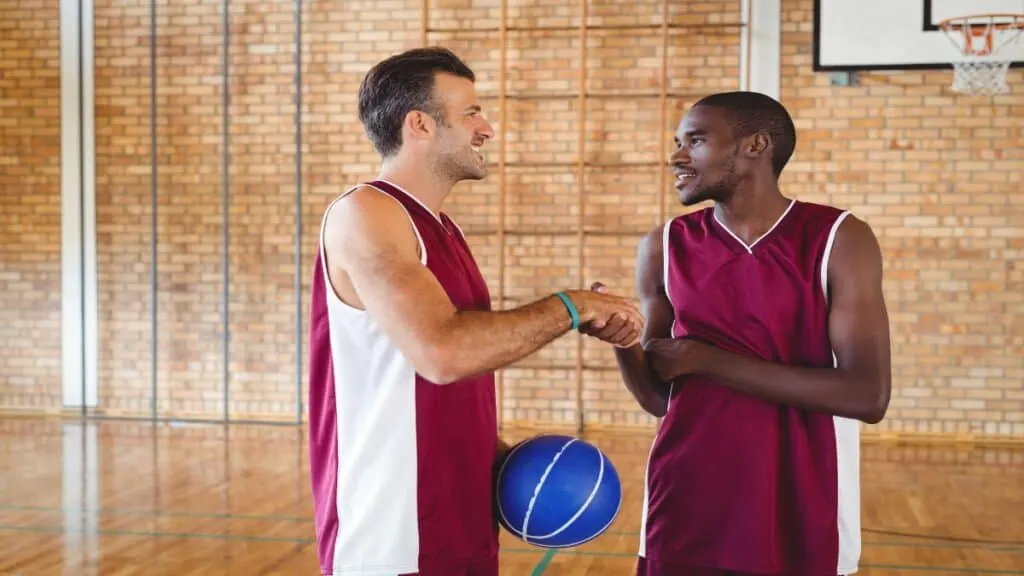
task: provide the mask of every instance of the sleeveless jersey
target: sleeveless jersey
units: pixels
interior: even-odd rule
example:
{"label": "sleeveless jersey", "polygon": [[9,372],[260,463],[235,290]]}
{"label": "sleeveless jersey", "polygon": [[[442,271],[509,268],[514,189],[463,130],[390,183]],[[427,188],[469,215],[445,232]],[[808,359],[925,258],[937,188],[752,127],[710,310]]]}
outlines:
{"label": "sleeveless jersey", "polygon": [[[670,383],[668,409],[651,448],[647,469],[640,555],[667,569],[687,565],[769,575],[833,576],[856,571],[860,553],[859,496],[859,425],[856,421],[777,404],[737,392],[706,377],[687,376]],[[672,338],[698,338],[725,350],[790,366],[835,367],[828,331],[828,299],[827,270],[836,229],[848,213],[828,206],[793,201],[771,230],[748,246],[715,217],[713,207],[670,219],[663,229],[664,285],[674,311]]]}
{"label": "sleeveless jersey", "polygon": [[[319,561],[323,575],[395,576],[429,569],[443,574],[462,566],[497,556],[497,525],[493,517],[492,472],[497,450],[496,400],[493,373],[441,386],[424,379],[368,313],[345,304],[336,296],[327,274],[321,224],[320,247],[313,271],[310,322],[309,452]],[[490,310],[490,294],[460,228],[445,214],[435,214],[410,194],[383,180],[367,184],[402,204],[418,237],[422,263],[437,279],[457,309]]]}

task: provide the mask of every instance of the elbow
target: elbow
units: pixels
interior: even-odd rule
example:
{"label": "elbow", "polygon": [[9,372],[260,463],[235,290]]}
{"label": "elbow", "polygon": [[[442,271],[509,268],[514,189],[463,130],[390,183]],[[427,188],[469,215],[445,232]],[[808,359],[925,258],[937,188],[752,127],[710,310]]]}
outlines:
{"label": "elbow", "polygon": [[661,397],[655,394],[645,399],[640,404],[641,408],[647,413],[657,418],[662,418],[667,414],[668,402],[667,398]]}
{"label": "elbow", "polygon": [[436,385],[445,385],[453,383],[459,379],[453,372],[437,368],[439,369],[430,369],[417,371],[420,376],[425,380]]}
{"label": "elbow", "polygon": [[663,418],[667,413],[668,403],[667,399],[655,397],[647,399],[648,400],[641,405],[644,411],[657,418]]}
{"label": "elbow", "polygon": [[873,408],[862,413],[858,418],[860,420],[868,424],[878,424],[883,420],[886,412],[886,408]]}
{"label": "elbow", "polygon": [[459,355],[449,347],[442,344],[427,346],[418,354],[419,359],[413,363],[417,373],[424,379],[436,385],[446,385],[459,381],[465,377],[459,363]]}
{"label": "elbow", "polygon": [[874,388],[877,392],[867,399],[861,407],[860,413],[856,418],[868,424],[878,424],[883,420],[887,413],[890,401],[890,387],[887,381]]}
{"label": "elbow", "polygon": [[445,385],[453,383],[460,379],[458,372],[451,366],[441,361],[433,361],[422,364],[422,368],[416,370],[419,375],[425,380],[433,384],[440,385]]}

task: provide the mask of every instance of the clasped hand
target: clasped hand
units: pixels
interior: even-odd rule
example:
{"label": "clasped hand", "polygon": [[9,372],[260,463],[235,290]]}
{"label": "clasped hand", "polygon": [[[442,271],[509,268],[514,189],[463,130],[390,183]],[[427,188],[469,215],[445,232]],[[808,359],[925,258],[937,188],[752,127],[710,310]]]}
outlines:
{"label": "clasped hand", "polygon": [[662,338],[650,340],[643,345],[648,363],[653,372],[663,381],[669,381],[679,377],[688,375],[701,371],[707,362],[711,346],[701,341],[687,338]]}
{"label": "clasped hand", "polygon": [[[585,311],[579,330],[583,334],[596,338],[620,348],[628,348],[640,345],[644,322],[643,316],[633,304],[624,298],[611,295],[603,284],[595,282],[588,293],[578,294]],[[667,380],[693,373],[701,369],[706,361],[710,346],[697,340],[687,339],[666,338],[650,340],[642,346],[649,364],[657,376],[663,380]]]}
{"label": "clasped hand", "polygon": [[592,284],[590,291],[583,291],[573,294],[574,299],[578,299],[581,315],[581,322],[578,329],[580,333],[596,338],[620,348],[628,348],[639,344],[644,322],[644,318],[636,306],[626,298],[610,294],[606,287],[599,282]]}

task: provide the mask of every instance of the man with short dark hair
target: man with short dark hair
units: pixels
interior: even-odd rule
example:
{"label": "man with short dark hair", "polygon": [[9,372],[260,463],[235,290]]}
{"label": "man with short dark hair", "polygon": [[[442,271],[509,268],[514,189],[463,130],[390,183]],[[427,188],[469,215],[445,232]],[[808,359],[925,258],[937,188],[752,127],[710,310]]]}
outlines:
{"label": "man with short dark hair", "polygon": [[359,88],[359,118],[383,161],[379,178],[352,188],[333,201],[324,214],[312,285],[310,348],[310,460],[319,560],[324,575],[393,576],[496,576],[498,572],[498,533],[493,511],[493,466],[508,446],[498,439],[494,371],[524,358],[574,328],[620,347],[636,344],[643,320],[635,306],[624,298],[589,290],[567,290],[508,311],[492,311],[489,290],[459,226],[441,208],[456,182],[482,179],[488,174],[481,148],[494,134],[476,98],[474,72],[447,49],[425,48],[400,53],[373,66]]}
{"label": "man with short dark hair", "polygon": [[713,94],[694,105],[679,124],[672,161],[680,202],[688,207],[710,199],[715,205],[674,218],[645,237],[637,253],[637,284],[646,321],[641,344],[616,350],[625,384],[645,411],[663,418],[648,458],[637,576],[833,576],[857,571],[859,555],[859,421],[874,423],[883,419],[890,397],[889,323],[882,290],[882,256],[870,226],[841,209],[786,198],[777,183],[796,146],[795,127],[786,109],[771,97],[749,91]]}

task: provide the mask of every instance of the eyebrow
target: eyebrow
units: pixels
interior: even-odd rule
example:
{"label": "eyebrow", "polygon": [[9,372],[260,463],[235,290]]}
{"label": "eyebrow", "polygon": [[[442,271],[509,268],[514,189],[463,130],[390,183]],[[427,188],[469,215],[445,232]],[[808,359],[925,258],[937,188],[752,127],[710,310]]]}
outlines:
{"label": "eyebrow", "polygon": [[[703,129],[695,129],[683,133],[684,137],[702,136],[707,134],[707,131]],[[679,142],[680,140],[677,134],[674,138],[675,142]]]}

